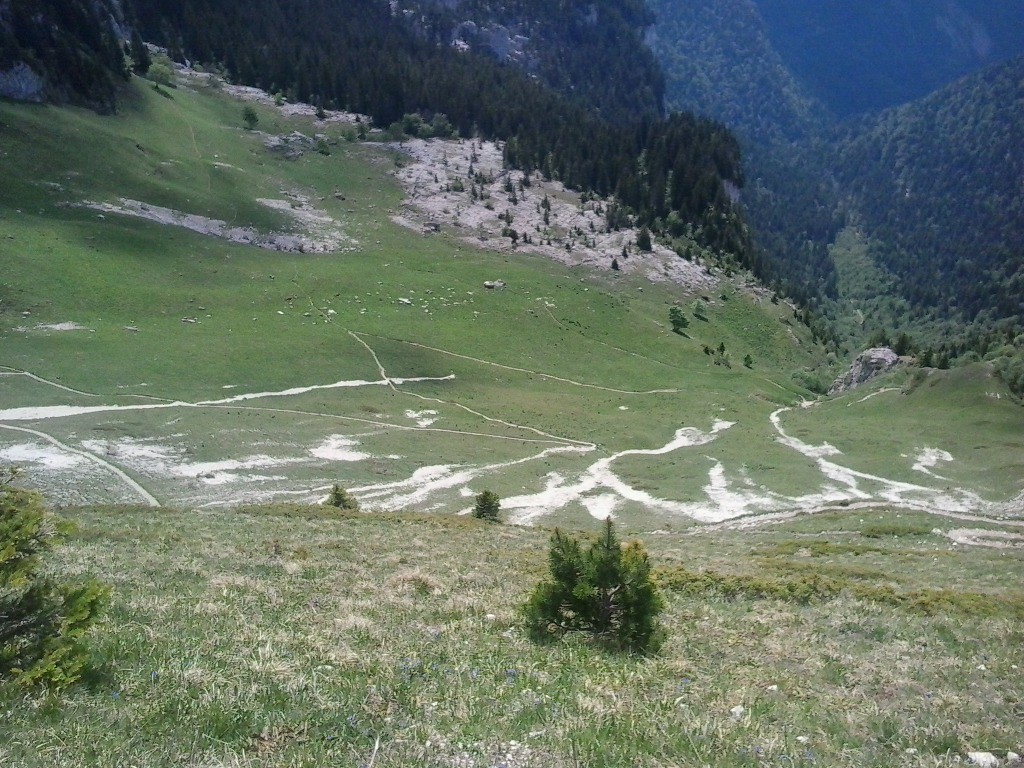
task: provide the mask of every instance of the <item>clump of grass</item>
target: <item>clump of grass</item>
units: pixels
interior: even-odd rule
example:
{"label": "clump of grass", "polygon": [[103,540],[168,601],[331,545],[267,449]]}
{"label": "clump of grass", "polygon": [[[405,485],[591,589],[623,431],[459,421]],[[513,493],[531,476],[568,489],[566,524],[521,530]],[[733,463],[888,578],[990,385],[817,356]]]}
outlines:
{"label": "clump of grass", "polygon": [[770,599],[803,605],[833,600],[845,595],[860,600],[873,602],[928,616],[954,614],[965,617],[987,617],[1024,618],[1024,598],[944,589],[924,589],[902,592],[889,585],[859,583],[848,577],[824,575],[807,570],[794,577],[723,574],[711,571],[696,572],[677,566],[655,570],[655,579],[661,588],[693,596],[714,594],[730,599],[743,598]]}
{"label": "clump of grass", "polygon": [[879,553],[888,552],[883,548],[869,544],[855,543],[836,543],[825,541],[814,541],[810,542],[798,541],[789,541],[761,550],[761,554],[768,556],[789,557],[800,554],[813,558],[822,557],[849,555],[858,556],[870,553]]}
{"label": "clump of grass", "polygon": [[877,523],[864,526],[860,532],[863,537],[875,539],[893,537],[927,536],[933,534],[933,527],[921,523],[917,524],[909,523]]}

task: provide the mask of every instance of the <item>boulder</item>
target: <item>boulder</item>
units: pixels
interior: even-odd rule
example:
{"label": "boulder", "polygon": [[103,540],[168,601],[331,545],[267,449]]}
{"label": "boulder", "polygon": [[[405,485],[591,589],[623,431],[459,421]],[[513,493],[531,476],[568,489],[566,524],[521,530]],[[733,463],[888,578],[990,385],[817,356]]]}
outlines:
{"label": "boulder", "polygon": [[43,100],[45,85],[42,78],[24,62],[17,62],[13,67],[5,71],[0,71],[0,97],[9,98],[13,100],[39,103]]}
{"label": "boulder", "polygon": [[967,753],[968,762],[981,768],[998,768],[1000,761],[991,752],[977,751]]}
{"label": "boulder", "polygon": [[847,372],[835,380],[828,392],[830,396],[845,393],[893,369],[900,363],[900,359],[896,352],[887,347],[879,347],[866,350],[857,357]]}

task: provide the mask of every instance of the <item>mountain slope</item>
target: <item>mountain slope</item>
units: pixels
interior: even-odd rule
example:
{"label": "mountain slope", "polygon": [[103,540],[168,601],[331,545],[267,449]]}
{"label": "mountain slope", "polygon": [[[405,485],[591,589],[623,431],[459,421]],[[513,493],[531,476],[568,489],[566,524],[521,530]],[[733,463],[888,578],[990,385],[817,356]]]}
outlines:
{"label": "mountain slope", "polygon": [[854,209],[875,237],[887,245],[875,250],[878,261],[900,278],[903,293],[914,305],[938,309],[948,316],[968,321],[985,311],[995,318],[1020,320],[1024,312],[1024,199],[1020,182],[1024,175],[1024,148],[1019,130],[1024,121],[1024,56],[961,80],[926,98],[886,112],[846,129],[838,142],[834,167],[839,180],[852,197]]}
{"label": "mountain slope", "polygon": [[767,34],[790,70],[839,117],[894,106],[923,96],[968,73],[1024,53],[1024,14],[1018,2],[991,2],[987,0],[879,0],[869,3],[845,3],[816,0],[756,0]]}
{"label": "mountain slope", "polygon": [[644,32],[654,20],[644,0],[596,0],[588,4],[552,3],[541,0],[506,0],[498,4],[484,0],[397,0],[390,5],[394,16],[403,18],[419,32],[441,46],[484,52],[498,61],[511,63],[582,105],[612,120],[632,120],[641,115],[658,116],[663,108],[663,78],[655,57],[643,43]]}
{"label": "mountain slope", "polygon": [[0,96],[29,101],[55,100],[76,102],[111,111],[116,105],[116,90],[128,76],[121,40],[126,34],[123,28],[124,18],[120,3],[115,0],[1,0],[0,5]]}
{"label": "mountain slope", "polygon": [[746,138],[760,142],[800,138],[824,125],[823,106],[814,102],[786,67],[768,36],[768,32],[753,0],[709,0],[700,4],[682,0],[650,0],[656,21],[649,43],[666,72],[666,100],[671,107],[705,114],[723,122]]}

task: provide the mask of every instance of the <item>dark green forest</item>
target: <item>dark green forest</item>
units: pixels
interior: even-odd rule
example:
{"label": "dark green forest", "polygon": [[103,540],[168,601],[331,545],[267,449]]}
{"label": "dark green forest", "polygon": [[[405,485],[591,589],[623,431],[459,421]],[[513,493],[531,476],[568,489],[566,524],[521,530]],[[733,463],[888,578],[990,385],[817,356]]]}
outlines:
{"label": "dark green forest", "polygon": [[75,102],[106,111],[116,109],[118,87],[129,77],[118,24],[125,22],[120,5],[110,0],[9,0],[0,3],[0,72],[22,61],[43,78],[46,85],[46,95],[50,100]]}
{"label": "dark green forest", "polygon": [[[1024,198],[1020,186],[1024,156],[1021,58],[995,64],[949,84],[952,77],[1024,44],[1024,17],[1006,18],[1010,9],[971,2],[937,4],[929,0],[904,3],[899,14],[886,2],[870,9],[790,0],[714,0],[696,5],[677,0],[651,0],[656,13],[655,50],[665,69],[667,105],[713,115],[737,132],[744,157],[742,211],[752,234],[748,263],[760,278],[801,305],[800,317],[842,358],[870,343],[891,342],[925,362],[945,365],[980,358],[992,359],[1017,392],[1024,392],[1024,288],[1020,277],[1024,264]],[[870,92],[882,99],[900,99],[904,92],[878,91],[876,79],[902,77],[907,93],[927,92],[935,84],[945,86],[925,98],[844,122],[835,116],[854,110],[843,98],[844,88]],[[956,30],[976,30],[979,46],[988,28],[999,28],[983,53],[955,55]],[[844,68],[844,86],[821,95],[821,80],[835,67]],[[849,61],[841,40],[856,38],[861,57]],[[816,29],[835,48],[829,54],[817,48],[823,40],[802,41]],[[894,42],[927,26],[906,52]],[[882,54],[864,49],[884,42],[890,48]],[[867,34],[873,24],[886,28],[877,34]]]}
{"label": "dark green forest", "polygon": [[765,33],[789,70],[804,84],[808,91],[841,118],[894,106],[925,96],[962,76],[1024,53],[1024,11],[1018,1],[1010,0],[881,0],[866,3],[838,2],[834,0],[753,0],[764,22]]}
{"label": "dark green forest", "polygon": [[595,0],[585,6],[571,2],[540,2],[536,0],[506,0],[500,4],[485,0],[461,0],[457,3],[432,0],[398,0],[394,8],[413,28],[439,46],[467,46],[479,53],[489,54],[497,60],[512,63],[580,105],[612,121],[630,121],[639,116],[657,116],[663,111],[664,81],[657,59],[642,40],[643,31],[652,25],[654,16],[643,0]]}

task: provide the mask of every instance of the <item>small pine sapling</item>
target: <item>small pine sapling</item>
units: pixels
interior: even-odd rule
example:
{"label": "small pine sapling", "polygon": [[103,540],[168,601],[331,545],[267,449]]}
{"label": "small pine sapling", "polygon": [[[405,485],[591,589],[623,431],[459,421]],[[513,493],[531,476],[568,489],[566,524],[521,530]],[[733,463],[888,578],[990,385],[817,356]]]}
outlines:
{"label": "small pine sapling", "polygon": [[500,509],[500,499],[497,494],[489,490],[485,490],[476,496],[473,512],[473,516],[478,519],[494,522],[499,521]]}
{"label": "small pine sapling", "polygon": [[337,484],[335,484],[326,502],[327,505],[348,511],[359,511],[359,505],[357,500],[348,491]]}
{"label": "small pine sapling", "polygon": [[527,602],[521,609],[533,639],[541,640],[576,632],[589,634],[599,643],[612,649],[643,653],[656,653],[664,640],[657,618],[665,605],[651,579],[651,567],[644,547],[638,541],[622,547],[617,538],[611,518],[607,518],[601,535],[585,551],[578,540],[556,529],[552,537],[549,558],[550,578],[537,585]]}
{"label": "small pine sapling", "polygon": [[40,494],[13,486],[17,471],[9,470],[6,477],[0,480],[0,680],[8,678],[23,686],[42,685],[60,688],[73,684],[82,677],[89,655],[84,639],[106,599],[109,590],[95,581],[73,584],[59,583],[44,575],[43,558],[59,540],[62,528],[45,508]]}

